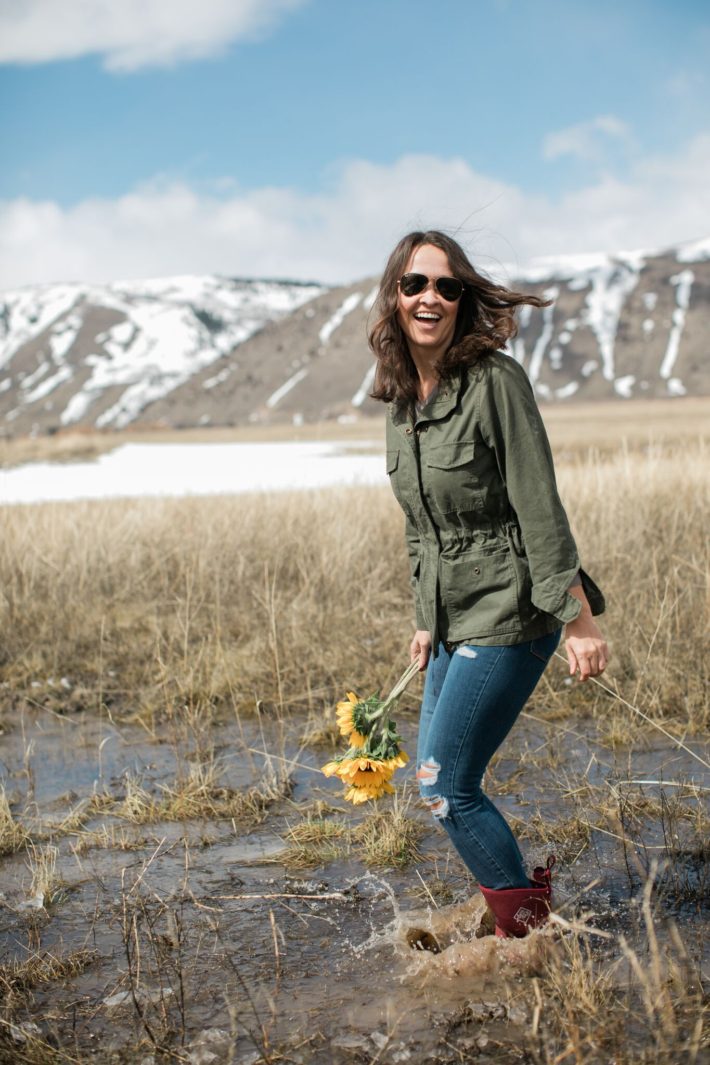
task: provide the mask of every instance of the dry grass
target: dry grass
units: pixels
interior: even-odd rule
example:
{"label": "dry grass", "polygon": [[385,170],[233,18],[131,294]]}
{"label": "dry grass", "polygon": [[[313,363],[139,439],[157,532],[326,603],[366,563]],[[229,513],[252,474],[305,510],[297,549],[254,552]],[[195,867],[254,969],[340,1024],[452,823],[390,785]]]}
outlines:
{"label": "dry grass", "polygon": [[32,990],[41,984],[63,980],[73,977],[84,971],[97,957],[97,952],[92,950],[78,950],[63,956],[56,956],[47,952],[33,954],[21,961],[14,961],[0,966],[0,987],[6,995],[20,995]]}
{"label": "dry grass", "polygon": [[536,983],[536,1000],[527,1044],[536,1065],[595,1065],[603,1060],[623,1065],[669,1065],[705,1061],[709,1044],[707,1024],[710,1006],[700,970],[693,963],[673,921],[666,924],[660,939],[661,926],[653,914],[652,901],[656,869],[652,869],[641,894],[641,929],[634,946],[622,935],[607,952],[607,962],[587,936],[565,936],[549,956]]}
{"label": "dry grass", "polygon": [[[344,859],[391,870],[417,859],[419,834],[431,825],[408,815],[406,798],[347,818],[327,804],[287,805],[289,770],[263,773],[253,788],[227,788],[213,749],[215,720],[252,716],[284,756],[286,733],[315,748],[336,742],[331,706],[348,688],[388,688],[406,658],[412,620],[400,514],[386,490],[352,490],[243,499],[118,502],[8,508],[0,551],[0,610],[4,635],[0,661],[5,729],[12,728],[23,705],[140,721],[150,735],[171,737],[178,766],[161,785],[124,775],[124,792],[81,799],[57,824],[29,821],[30,801],[18,822],[0,791],[0,855],[20,851],[30,842],[31,892],[50,902],[60,887],[56,844],[79,855],[92,846],[121,850],[146,847],[135,826],[164,821],[233,819],[243,825],[263,822],[269,812],[297,809],[302,818],[284,831],[288,864],[301,869]],[[534,1065],[672,1065],[703,1060],[707,1003],[701,980],[672,924],[662,925],[653,909],[688,901],[694,914],[707,896],[707,795],[696,785],[641,787],[630,781],[595,783],[566,764],[576,714],[595,715],[609,743],[640,742],[650,729],[595,686],[568,686],[563,665],[554,663],[529,710],[546,723],[509,778],[491,791],[516,791],[544,778],[549,816],[528,816],[526,833],[573,859],[600,831],[626,860],[633,902],[623,912],[628,937],[546,936],[534,979],[511,987],[511,1003],[527,1002],[525,1028],[494,1048],[502,1063],[524,1055]],[[605,588],[610,603],[605,625],[614,653],[612,674],[624,695],[680,738],[707,728],[706,661],[699,651],[704,635],[707,579],[705,455],[701,446],[666,443],[644,451],[610,447],[594,458],[571,446],[558,474],[587,567]],[[174,896],[168,902],[123,891],[121,988],[135,992],[133,1011],[144,1035],[142,1051],[166,1052],[185,1029],[189,995],[182,987],[205,931]],[[0,970],[0,991],[17,1004],[42,982],[72,978],[71,956],[54,960],[36,945],[24,959]],[[410,884],[426,904],[450,902],[452,880],[427,864]],[[26,1044],[7,1043],[16,1061],[53,1061],[51,1048],[28,1037]],[[60,904],[45,919],[54,935],[62,919]],[[9,1022],[0,1021],[0,1061],[4,1051]],[[217,923],[216,911],[204,905],[199,919]],[[144,994],[155,987],[168,989],[155,1002]],[[90,964],[90,952],[77,953],[76,965]],[[273,925],[266,932],[268,942],[280,943]],[[86,824],[101,813],[109,822]]]}
{"label": "dry grass", "polygon": [[14,819],[4,788],[0,787],[0,857],[13,853],[21,849],[29,838],[25,829]]}
{"label": "dry grass", "polygon": [[401,800],[396,796],[390,809],[379,809],[369,813],[353,833],[353,845],[356,853],[366,865],[374,867],[392,867],[403,868],[422,857],[417,848],[417,842],[424,833],[425,829],[421,822],[409,817],[407,813],[409,804],[408,799]]}
{"label": "dry grass", "polygon": [[[126,443],[189,443],[268,442],[366,440],[383,441],[385,433],[385,416],[367,416],[348,424],[341,424],[333,420],[296,426],[291,423],[279,423],[223,427],[199,427],[188,429],[144,428],[121,431],[82,429],[69,429],[47,436],[0,437],[0,469],[32,462],[63,462],[86,461]],[[706,397],[687,397],[681,400],[636,399],[632,402],[606,401],[543,404],[541,410],[553,445],[561,455],[577,454],[590,446],[609,452],[622,437],[632,448],[645,447],[651,439],[678,442],[696,439],[707,432],[710,399]]]}
{"label": "dry grass", "polygon": [[31,874],[30,898],[38,900],[45,906],[51,905],[57,897],[62,887],[62,881],[57,871],[57,862],[59,854],[57,847],[51,844],[43,846],[29,843],[27,850],[27,864]]}
{"label": "dry grass", "polygon": [[256,825],[263,820],[269,807],[277,800],[288,796],[291,786],[289,777],[285,775],[265,777],[260,784],[243,790],[230,788],[221,784],[221,772],[214,763],[190,765],[187,775],[177,778],[170,784],[159,784],[159,794],[150,793],[135,777],[127,775],[125,779],[125,795],[122,801],[116,803],[112,811],[117,816],[134,824],[143,825],[164,821],[175,822],[198,819],[247,821]]}
{"label": "dry grass", "polygon": [[409,801],[395,798],[392,808],[367,810],[361,820],[352,826],[342,817],[330,818],[308,815],[299,823],[289,828],[286,837],[287,848],[275,855],[274,860],[292,869],[311,868],[326,865],[348,855],[354,855],[366,865],[372,867],[404,868],[420,858],[416,844],[425,831],[423,823],[407,816]]}
{"label": "dry grass", "polygon": [[[333,738],[322,709],[349,687],[369,682],[374,690],[392,683],[407,652],[412,616],[400,512],[386,490],[362,489],[247,498],[81,503],[9,508],[0,552],[0,611],[6,636],[0,656],[0,679],[30,705],[40,704],[61,713],[79,709],[139,719],[149,730],[164,718],[211,720],[216,715],[305,709],[310,715],[309,739],[316,744]],[[701,731],[707,724],[707,658],[697,653],[704,637],[708,571],[706,457],[703,447],[657,446],[646,454],[619,450],[611,457],[578,459],[559,467],[561,490],[576,528],[584,563],[606,589],[609,608],[604,624],[615,656],[610,674],[628,699],[656,717],[674,719],[679,730]],[[582,710],[612,717],[616,742],[622,741],[630,714],[593,685],[567,688],[563,664],[556,663],[538,697],[552,715]]]}

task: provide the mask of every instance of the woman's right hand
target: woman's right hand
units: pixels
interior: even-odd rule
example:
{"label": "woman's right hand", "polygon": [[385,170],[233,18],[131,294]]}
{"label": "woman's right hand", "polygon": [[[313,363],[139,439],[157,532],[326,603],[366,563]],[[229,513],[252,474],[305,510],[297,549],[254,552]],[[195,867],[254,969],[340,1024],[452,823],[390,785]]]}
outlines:
{"label": "woman's right hand", "polygon": [[419,659],[419,670],[422,671],[426,669],[431,653],[431,637],[429,632],[425,630],[417,630],[415,633],[410,645],[410,649],[411,661]]}

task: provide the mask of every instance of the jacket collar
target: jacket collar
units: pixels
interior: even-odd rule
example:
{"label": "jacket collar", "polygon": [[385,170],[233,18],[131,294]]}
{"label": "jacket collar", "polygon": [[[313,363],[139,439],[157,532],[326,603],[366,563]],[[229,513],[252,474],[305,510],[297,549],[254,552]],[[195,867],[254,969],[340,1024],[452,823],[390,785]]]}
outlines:
{"label": "jacket collar", "polygon": [[[462,385],[462,369],[456,369],[446,380],[441,383],[435,394],[415,416],[414,422],[417,423],[440,420],[448,416],[457,404]],[[390,406],[392,422],[399,429],[413,424],[410,404],[403,402],[395,402]]]}

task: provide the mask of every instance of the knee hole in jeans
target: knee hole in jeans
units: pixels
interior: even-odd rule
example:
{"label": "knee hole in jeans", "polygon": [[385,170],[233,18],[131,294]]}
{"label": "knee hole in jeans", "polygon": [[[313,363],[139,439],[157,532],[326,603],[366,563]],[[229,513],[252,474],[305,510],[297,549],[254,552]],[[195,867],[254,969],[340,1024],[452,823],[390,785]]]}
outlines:
{"label": "knee hole in jeans", "polygon": [[450,808],[448,799],[439,795],[428,797],[424,797],[424,802],[429,808],[435,819],[442,820],[448,816]]}

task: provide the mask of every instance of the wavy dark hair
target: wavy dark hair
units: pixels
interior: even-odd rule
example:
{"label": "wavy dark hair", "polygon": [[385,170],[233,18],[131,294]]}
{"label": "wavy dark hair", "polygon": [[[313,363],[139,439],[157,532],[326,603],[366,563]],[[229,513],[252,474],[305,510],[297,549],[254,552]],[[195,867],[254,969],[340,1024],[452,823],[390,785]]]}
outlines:
{"label": "wavy dark hair", "polygon": [[500,348],[518,333],[514,310],[520,305],[547,306],[552,301],[510,290],[493,282],[475,269],[457,241],[438,230],[411,232],[402,238],[391,253],[381,280],[379,292],[372,311],[374,323],[368,330],[368,340],[377,360],[372,398],[389,402],[414,400],[417,396],[417,371],[410,354],[406,338],[397,319],[398,293],[397,283],[403,274],[413,252],[422,245],[431,245],[443,251],[448,259],[452,274],[463,282],[464,290],[460,299],[452,344],[439,361],[436,368],[440,379],[447,378],[456,368],[470,365],[486,353]]}

